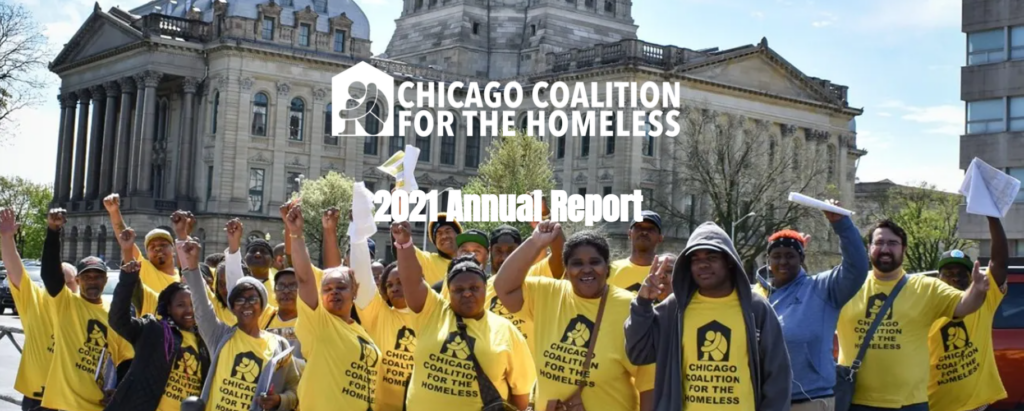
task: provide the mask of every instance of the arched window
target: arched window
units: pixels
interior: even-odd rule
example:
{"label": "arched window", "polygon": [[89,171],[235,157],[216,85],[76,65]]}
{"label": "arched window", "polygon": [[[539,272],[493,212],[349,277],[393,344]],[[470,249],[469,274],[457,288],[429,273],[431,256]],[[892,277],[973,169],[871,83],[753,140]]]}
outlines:
{"label": "arched window", "polygon": [[70,245],[67,259],[77,264],[78,260],[78,236],[79,236],[77,227],[72,227],[70,236],[69,245]]}
{"label": "arched window", "polygon": [[337,146],[339,141],[338,137],[333,135],[333,119],[334,115],[332,112],[332,104],[328,103],[325,108],[324,113],[324,125],[323,129],[324,143],[326,145],[332,145]]}
{"label": "arched window", "polygon": [[211,122],[211,133],[217,133],[217,122],[219,107],[219,91],[214,91],[213,102]]}
{"label": "arched window", "polygon": [[442,143],[441,152],[441,164],[450,165],[455,165],[456,151],[456,137],[458,130],[458,122],[456,119],[452,124],[450,133],[446,128],[441,128],[441,145]]}
{"label": "arched window", "polygon": [[251,129],[251,134],[258,136],[267,136],[267,114],[269,99],[265,93],[260,92],[254,96],[253,105],[253,109]]}
{"label": "arched window", "polygon": [[396,105],[393,109],[394,128],[393,135],[389,137],[388,152],[389,150],[388,156],[392,155],[404,149],[405,141],[401,128],[399,120],[399,114],[402,108]]}
{"label": "arched window", "polygon": [[293,141],[303,141],[304,119],[304,103],[301,99],[296,97],[291,102],[289,110],[289,139]]}

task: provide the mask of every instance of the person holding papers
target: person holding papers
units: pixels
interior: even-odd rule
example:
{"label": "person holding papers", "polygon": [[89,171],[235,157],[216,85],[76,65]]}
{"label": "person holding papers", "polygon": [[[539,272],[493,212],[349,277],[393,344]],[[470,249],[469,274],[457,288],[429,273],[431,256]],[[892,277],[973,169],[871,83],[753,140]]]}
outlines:
{"label": "person holding papers", "polygon": [[[211,354],[210,372],[206,379],[200,399],[190,397],[185,403],[199,402],[205,406],[205,410],[249,411],[255,407],[264,409],[285,411],[294,409],[297,404],[296,388],[299,380],[297,369],[289,354],[291,349],[289,342],[278,335],[261,330],[260,318],[266,307],[268,299],[266,290],[262,282],[252,277],[244,277],[233,283],[227,281],[228,303],[238,322],[233,327],[218,319],[208,294],[203,292],[191,293],[199,333]],[[185,279],[190,284],[203,284],[203,279],[199,269],[200,245],[193,240],[177,242],[177,252]],[[281,381],[280,385],[270,385],[271,379]]]}
{"label": "person holding papers", "polygon": [[[990,259],[987,271],[989,286],[984,303],[978,311],[961,319],[943,319],[934,323],[929,331],[930,377],[928,388],[929,406],[930,411],[955,411],[984,409],[990,404],[1007,397],[996,365],[992,342],[992,328],[995,313],[1006,294],[1007,262],[1009,251],[1008,241],[1002,224],[998,218],[989,216],[988,221],[991,238]],[[967,290],[971,283],[971,276],[976,264],[961,250],[953,250],[943,254],[938,267],[940,280],[961,291]]]}
{"label": "person holding papers", "polygon": [[[307,362],[299,388],[299,396],[303,411],[354,410],[375,410],[375,393],[382,354],[365,329],[352,318],[353,306],[365,307],[373,297],[372,276],[366,239],[361,230],[352,231],[354,267],[335,267],[326,269],[319,292],[303,234],[304,221],[300,204],[293,203],[284,222],[290,231],[291,255],[299,285],[298,320],[295,331]],[[369,218],[369,206],[364,210],[353,210],[354,225]],[[364,195],[357,192],[367,190],[358,182],[354,190],[353,201],[357,202]],[[370,217],[368,222],[375,228]]]}

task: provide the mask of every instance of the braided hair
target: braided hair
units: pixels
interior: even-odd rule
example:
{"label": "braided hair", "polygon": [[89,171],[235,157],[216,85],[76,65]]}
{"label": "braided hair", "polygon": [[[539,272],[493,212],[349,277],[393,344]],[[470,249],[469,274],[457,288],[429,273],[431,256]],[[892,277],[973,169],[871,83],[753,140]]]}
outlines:
{"label": "braided hair", "polygon": [[[178,327],[174,322],[170,315],[170,307],[175,296],[180,292],[191,292],[189,285],[178,282],[169,284],[158,296],[156,311],[162,327],[164,336],[163,343],[164,347],[165,359],[169,362],[175,357],[177,349],[173,332],[172,327],[176,328]],[[185,330],[189,332],[195,330]]]}

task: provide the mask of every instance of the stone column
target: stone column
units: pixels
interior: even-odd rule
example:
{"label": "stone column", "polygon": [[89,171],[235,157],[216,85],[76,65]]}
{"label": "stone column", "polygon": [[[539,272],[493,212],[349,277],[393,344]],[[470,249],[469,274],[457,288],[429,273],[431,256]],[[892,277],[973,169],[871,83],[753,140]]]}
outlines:
{"label": "stone column", "polygon": [[152,177],[152,164],[154,140],[154,129],[153,125],[156,120],[156,106],[157,100],[156,89],[162,77],[162,73],[151,71],[147,71],[141,77],[143,81],[145,89],[145,95],[144,118],[142,126],[142,130],[141,153],[139,165],[139,185],[138,190],[143,193],[148,193],[152,195],[151,179]]}
{"label": "stone column", "polygon": [[136,75],[132,78],[136,84],[136,99],[134,109],[135,110],[131,136],[130,140],[131,144],[130,167],[128,172],[129,182],[129,187],[128,191],[133,194],[139,190],[140,178],[139,165],[141,161],[143,120],[145,100],[145,95],[143,91],[145,87],[145,83],[141,75]]}
{"label": "stone column", "polygon": [[102,143],[104,124],[104,107],[102,104],[106,96],[105,90],[103,86],[98,85],[90,87],[94,108],[92,112],[91,127],[87,165],[87,169],[86,194],[85,199],[90,200],[96,199],[98,190]]}
{"label": "stone column", "polygon": [[112,187],[116,144],[117,117],[116,116],[117,112],[118,84],[115,82],[108,82],[104,84],[106,95],[106,101],[105,116],[103,128],[102,157],[100,169],[100,180],[98,188],[100,198],[104,197],[112,192],[111,185]]}
{"label": "stone column", "polygon": [[59,201],[59,190],[62,165],[62,158],[63,142],[65,123],[66,125],[65,119],[67,108],[64,102],[64,96],[58,93],[57,97],[61,110],[59,121],[59,125],[56,160],[54,165],[55,173],[53,183],[53,201],[55,202]]}
{"label": "stone column", "polygon": [[85,180],[84,180],[87,145],[89,107],[91,96],[89,89],[82,89],[77,92],[80,106],[78,124],[78,133],[75,144],[75,159],[73,169],[73,181],[71,195],[71,201],[80,201],[83,197]]}
{"label": "stone column", "polygon": [[191,175],[194,165],[194,160],[195,154],[193,149],[195,130],[193,122],[193,111],[194,97],[200,80],[192,77],[188,77],[183,80],[183,85],[184,96],[182,101],[183,117],[183,123],[179,129],[181,130],[180,139],[181,144],[178,156],[179,160],[179,166],[177,184],[177,198],[189,198],[192,179]]}
{"label": "stone column", "polygon": [[130,143],[131,131],[131,116],[133,93],[135,92],[136,86],[134,79],[130,78],[122,78],[118,80],[121,92],[120,112],[118,117],[116,158],[114,164],[114,178],[112,190],[126,195],[128,188],[127,184],[128,180]]}
{"label": "stone column", "polygon": [[61,146],[60,150],[61,154],[60,167],[61,173],[58,191],[58,198],[60,202],[65,202],[69,201],[72,178],[72,153],[74,145],[75,113],[76,109],[75,104],[78,98],[77,94],[72,92],[65,95],[62,103],[65,109],[62,131]]}

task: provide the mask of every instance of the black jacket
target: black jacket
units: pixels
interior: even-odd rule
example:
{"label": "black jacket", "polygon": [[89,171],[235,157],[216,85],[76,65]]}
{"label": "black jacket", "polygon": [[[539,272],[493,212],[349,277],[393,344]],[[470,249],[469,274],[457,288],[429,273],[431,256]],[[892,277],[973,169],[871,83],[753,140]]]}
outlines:
{"label": "black jacket", "polygon": [[[152,411],[158,407],[174,363],[181,354],[182,332],[176,327],[170,326],[174,340],[169,362],[164,351],[165,343],[165,325],[152,315],[146,315],[141,318],[135,318],[131,311],[132,297],[140,281],[138,273],[130,273],[122,272],[111,303],[108,322],[111,328],[133,345],[135,352],[135,357],[127,374],[121,381],[113,398],[105,409],[110,411],[125,410]],[[210,356],[205,344],[196,331],[197,344],[202,378],[206,379],[209,371]]]}

